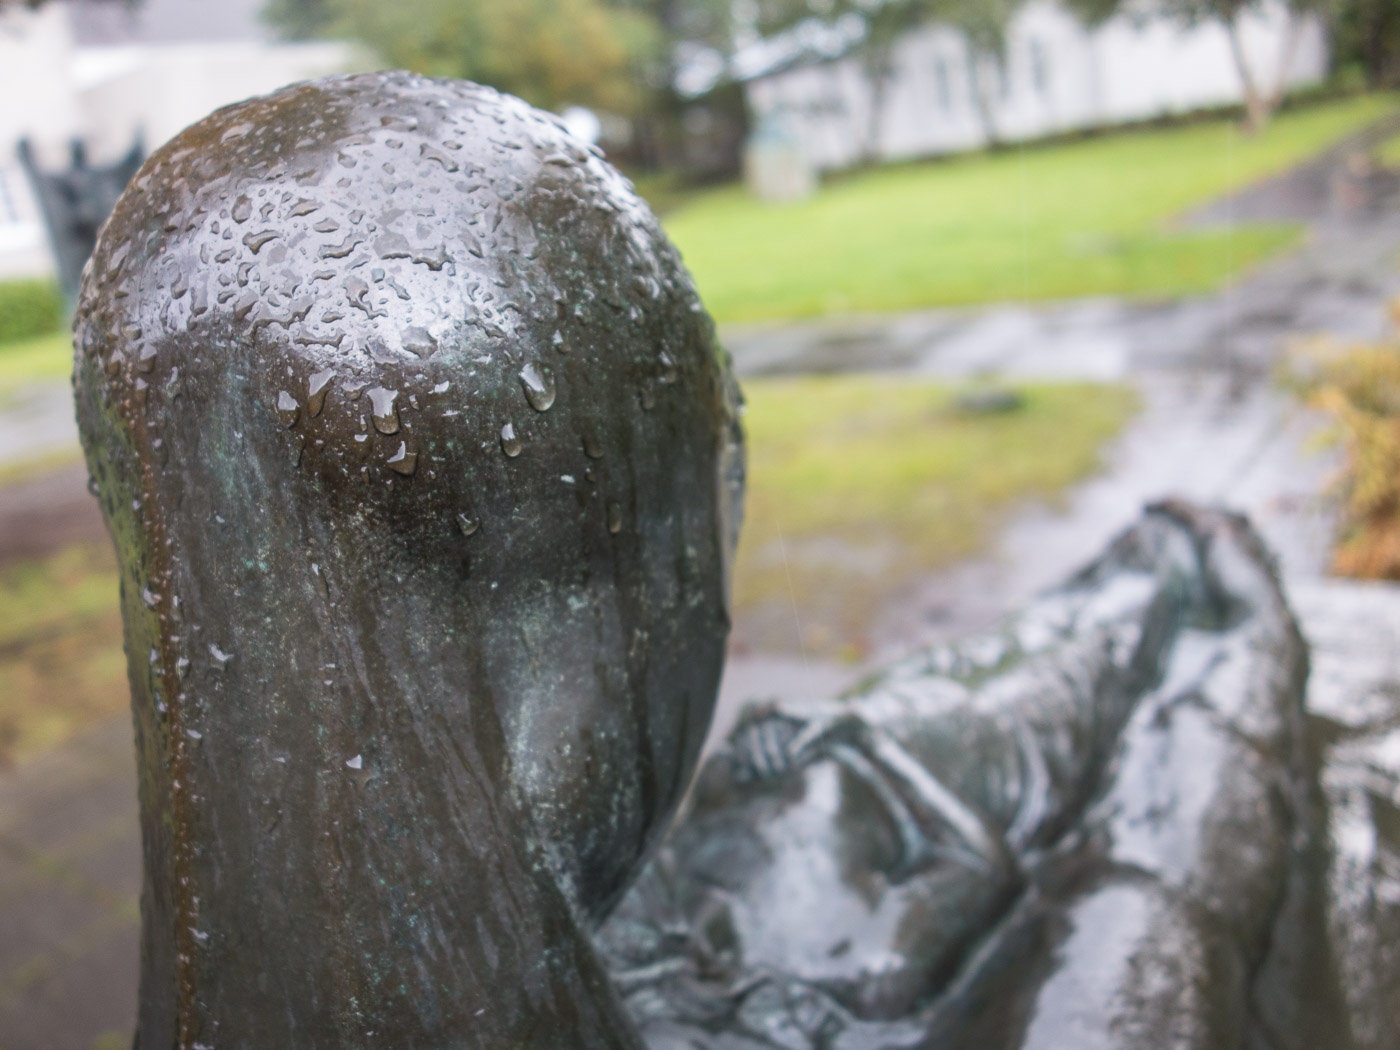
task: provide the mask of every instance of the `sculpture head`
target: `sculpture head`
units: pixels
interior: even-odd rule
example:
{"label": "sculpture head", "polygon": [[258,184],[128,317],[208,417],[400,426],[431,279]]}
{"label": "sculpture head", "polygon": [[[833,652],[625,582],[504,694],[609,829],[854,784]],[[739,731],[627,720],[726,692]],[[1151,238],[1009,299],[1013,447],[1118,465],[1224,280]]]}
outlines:
{"label": "sculpture head", "polygon": [[[586,963],[530,962],[564,926],[605,915],[669,817],[692,771],[711,714],[728,626],[725,597],[743,473],[734,384],[690,281],[654,218],[619,175],[547,116],[486,88],[395,73],[312,82],[218,111],[154,153],[117,206],[85,275],[76,330],[79,418],[89,463],[123,562],[124,609],[142,773],[146,844],[145,985],[173,976],[177,990],[162,1007],[144,989],[142,1028],[157,1046],[171,1026],[338,987],[309,1030],[348,1034],[365,1003],[397,1032],[436,1033],[501,981],[525,986],[518,1016],[539,1018],[544,990],[510,974],[509,955],[546,984]],[[278,975],[258,990],[201,981],[237,952],[268,952]],[[191,1012],[200,987],[227,1007]]]}

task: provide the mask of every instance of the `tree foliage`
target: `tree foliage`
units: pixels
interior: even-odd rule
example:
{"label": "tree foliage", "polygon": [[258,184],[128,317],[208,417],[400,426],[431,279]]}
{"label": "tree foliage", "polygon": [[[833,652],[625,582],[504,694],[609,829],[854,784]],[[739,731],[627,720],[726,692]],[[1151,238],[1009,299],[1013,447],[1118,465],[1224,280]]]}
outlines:
{"label": "tree foliage", "polygon": [[371,47],[386,63],[430,75],[462,78],[486,83],[550,110],[576,103],[625,115],[639,107],[639,91],[634,79],[636,59],[658,47],[653,22],[633,5],[590,0],[393,0],[273,0],[264,13],[290,36],[332,35],[355,39]]}
{"label": "tree foliage", "polygon": [[1331,21],[1334,55],[1337,63],[1359,66],[1369,86],[1391,88],[1400,86],[1400,0],[1336,0]]}
{"label": "tree foliage", "polygon": [[1277,61],[1276,75],[1271,84],[1263,80],[1244,48],[1241,22],[1248,15],[1259,12],[1265,5],[1264,0],[1065,0],[1089,24],[1095,24],[1124,11],[1144,16],[1159,14],[1170,17],[1185,25],[1195,25],[1205,22],[1215,23],[1226,31],[1234,63],[1240,78],[1248,130],[1258,131],[1266,124],[1281,103],[1287,86],[1287,78],[1300,37],[1303,19],[1313,13],[1326,14],[1338,0],[1283,0],[1282,9],[1285,16],[1284,32]]}
{"label": "tree foliage", "polygon": [[816,20],[832,25],[856,18],[863,31],[853,51],[862,65],[871,90],[864,151],[868,161],[877,156],[885,100],[894,72],[894,54],[897,44],[911,30],[933,21],[958,29],[967,41],[971,60],[967,65],[972,96],[989,139],[997,139],[988,73],[997,73],[1004,62],[1007,26],[1019,5],[1018,0],[756,0],[755,29],[765,37],[792,30],[803,21]]}

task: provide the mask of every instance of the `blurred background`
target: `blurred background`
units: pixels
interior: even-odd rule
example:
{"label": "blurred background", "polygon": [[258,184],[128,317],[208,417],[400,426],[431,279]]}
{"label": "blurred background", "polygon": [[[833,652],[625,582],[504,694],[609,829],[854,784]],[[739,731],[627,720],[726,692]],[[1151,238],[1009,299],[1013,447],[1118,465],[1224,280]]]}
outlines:
{"label": "blurred background", "polygon": [[1330,579],[1367,578],[1368,608],[1399,632],[1400,504],[1400,350],[1391,306],[1400,290],[1400,11],[1400,0],[360,0],[0,0],[0,1050],[115,1050],[129,1045],[134,1014],[139,843],[115,563],[81,462],[72,415],[68,313],[75,281],[100,223],[143,156],[216,107],[326,73],[396,67],[488,83],[553,111],[630,176],[683,253],[746,387],[751,464],[748,514],[735,581],[735,623],[717,733],[747,700],[831,697],[880,662],[942,635],[980,630],[1090,557],[1148,501],[1179,494],[1246,510],[1268,539],[1313,634],[1326,636]]}

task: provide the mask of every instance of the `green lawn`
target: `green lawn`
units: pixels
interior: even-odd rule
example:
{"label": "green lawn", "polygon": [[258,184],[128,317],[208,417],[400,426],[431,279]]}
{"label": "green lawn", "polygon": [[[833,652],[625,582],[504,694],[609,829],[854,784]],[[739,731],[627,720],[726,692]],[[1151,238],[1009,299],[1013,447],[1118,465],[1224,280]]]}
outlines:
{"label": "green lawn", "polygon": [[1375,161],[1383,167],[1393,169],[1400,168],[1400,135],[1396,135],[1385,140],[1376,147],[1373,154]]}
{"label": "green lawn", "polygon": [[11,396],[24,385],[36,381],[68,378],[72,374],[73,362],[72,338],[66,331],[14,343],[0,345],[0,397]]}
{"label": "green lawn", "polygon": [[897,310],[947,304],[1105,294],[1172,295],[1210,290],[1262,258],[1294,243],[1300,231],[1289,226],[1187,231],[1173,229],[1172,219],[1191,207],[1285,169],[1398,107],[1395,95],[1379,95],[1324,104],[1279,116],[1261,136],[1248,137],[1226,120],[1176,129],[1131,132],[1082,142],[886,168],[832,181],[807,203],[764,206],[735,186],[704,193],[666,216],[665,225],[693,273],[709,310],[722,322],[797,317],[839,312]]}
{"label": "green lawn", "polygon": [[1030,500],[1051,500],[1099,468],[1102,447],[1133,415],[1138,401],[1128,388],[1087,384],[1032,384],[1018,388],[1025,401],[1020,410],[994,415],[966,415],[954,410],[952,389],[902,376],[827,376],[753,380],[746,383],[749,481],[745,521],[735,573],[736,639],[760,649],[791,649],[797,644],[793,610],[802,622],[802,645],[811,650],[860,656],[867,649],[871,619],[881,603],[913,579],[980,551],[1006,516]]}

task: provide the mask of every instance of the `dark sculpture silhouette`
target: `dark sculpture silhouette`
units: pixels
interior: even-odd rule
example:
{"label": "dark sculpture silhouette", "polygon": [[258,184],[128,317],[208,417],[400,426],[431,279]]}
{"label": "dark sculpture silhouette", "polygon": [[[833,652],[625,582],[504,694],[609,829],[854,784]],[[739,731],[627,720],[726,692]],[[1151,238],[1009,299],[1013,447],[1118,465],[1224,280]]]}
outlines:
{"label": "dark sculpture silhouette", "polygon": [[217,112],[158,151],[134,179],[101,236],[78,303],[75,386],[86,457],[119,553],[146,853],[138,1049],[646,1047],[669,1050],[1116,1047],[1275,1050],[1396,1045],[1383,1019],[1400,964],[1376,948],[1374,989],[1341,988],[1332,951],[1340,925],[1377,912],[1355,894],[1331,908],[1321,793],[1303,708],[1307,654],[1262,544],[1242,519],[1180,504],[1155,507],[1096,562],[995,635],[921,652],[839,702],[753,712],[701,772],[688,813],[649,862],[697,763],[721,668],[743,469],[737,389],[677,253],[625,180],[543,114],[488,89],[394,73],[308,83]]}
{"label": "dark sculpture silhouette", "polygon": [[484,87],[394,74],[325,80],[221,110],[159,149],[133,181],[103,232],[78,306],[76,391],[85,452],[119,551],[139,758],[145,861],[139,1047],[249,1047],[638,1046],[588,939],[669,820],[696,760],[710,718],[729,623],[723,594],[742,471],[734,387],[691,283],[653,217],[620,176],[545,115]]}
{"label": "dark sculpture silhouette", "polygon": [[144,160],[144,148],[138,138],[126,155],[114,164],[100,167],[89,165],[85,143],[75,138],[70,145],[70,168],[61,172],[45,171],[40,168],[28,138],[19,142],[17,153],[38,199],[58,272],[59,284],[71,304],[78,291],[83,267],[91,256],[99,230],[126,186]]}
{"label": "dark sculpture silhouette", "polygon": [[1153,509],[1092,565],[1011,621],[1004,632],[918,653],[849,698],[821,707],[755,712],[701,771],[693,808],[601,934],[600,943],[652,1048],[835,1048],[1308,1047],[1349,1045],[1321,916],[1321,813],[1305,750],[1303,699],[1307,654],[1259,539],[1243,520],[1179,503]]}

